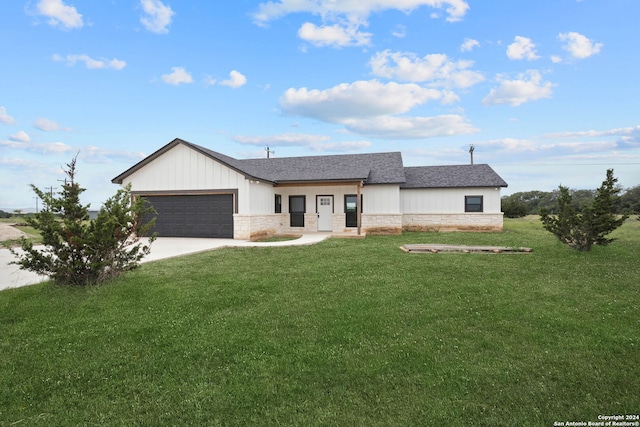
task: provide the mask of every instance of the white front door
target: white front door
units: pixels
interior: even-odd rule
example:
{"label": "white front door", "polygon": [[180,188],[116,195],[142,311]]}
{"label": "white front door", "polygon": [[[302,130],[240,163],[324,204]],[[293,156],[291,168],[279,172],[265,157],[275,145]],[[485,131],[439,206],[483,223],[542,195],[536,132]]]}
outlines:
{"label": "white front door", "polygon": [[318,196],[317,199],[318,225],[318,231],[332,231],[333,213],[333,196]]}

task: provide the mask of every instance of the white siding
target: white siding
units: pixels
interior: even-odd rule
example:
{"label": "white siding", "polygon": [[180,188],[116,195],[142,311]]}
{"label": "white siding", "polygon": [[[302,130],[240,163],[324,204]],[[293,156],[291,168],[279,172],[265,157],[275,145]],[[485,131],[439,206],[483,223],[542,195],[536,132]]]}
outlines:
{"label": "white siding", "polygon": [[245,212],[239,212],[241,213],[261,215],[274,213],[275,206],[274,189],[272,185],[263,182],[249,181],[249,184],[245,192],[249,194],[249,210]]}
{"label": "white siding", "polygon": [[370,214],[393,214],[400,213],[400,192],[398,184],[394,185],[376,185],[366,186],[362,189],[363,199],[363,212]]}
{"label": "white siding", "polygon": [[244,185],[244,176],[202,154],[183,145],[179,144],[164,154],[126,178],[124,184],[131,182],[133,191],[160,191],[183,190],[221,189],[234,189]]}
{"label": "white siding", "polygon": [[239,213],[248,212],[250,196],[248,189],[249,183],[243,175],[212,159],[179,143],[170,150],[124,179],[123,185],[131,183],[133,191],[160,191],[164,192],[198,190],[238,190],[238,207]]}
{"label": "white siding", "polygon": [[486,213],[501,213],[500,189],[492,188],[451,188],[449,189],[419,189],[411,190],[407,189],[400,191],[401,210],[405,214],[453,213],[465,213],[465,196],[483,196],[483,211]]}

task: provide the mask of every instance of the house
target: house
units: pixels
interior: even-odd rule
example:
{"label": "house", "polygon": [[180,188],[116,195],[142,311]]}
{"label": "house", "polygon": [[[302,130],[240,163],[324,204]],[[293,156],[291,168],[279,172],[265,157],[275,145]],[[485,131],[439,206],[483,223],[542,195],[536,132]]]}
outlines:
{"label": "house", "polygon": [[155,231],[161,236],[208,237],[251,239],[270,235],[309,232],[328,232],[357,235],[368,233],[398,233],[404,230],[468,230],[501,231],[504,224],[499,191],[508,184],[487,164],[444,166],[404,167],[400,152],[278,158],[236,159],[180,139],[174,140],[113,179],[113,183],[124,185],[131,184],[132,195],[146,198],[157,211]]}

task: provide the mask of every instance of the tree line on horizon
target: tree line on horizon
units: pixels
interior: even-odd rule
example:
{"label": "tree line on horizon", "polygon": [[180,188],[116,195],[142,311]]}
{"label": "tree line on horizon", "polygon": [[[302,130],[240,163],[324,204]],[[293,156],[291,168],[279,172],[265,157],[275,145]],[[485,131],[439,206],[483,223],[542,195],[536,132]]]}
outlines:
{"label": "tree line on horizon", "polygon": [[[517,218],[529,215],[539,215],[542,209],[546,209],[550,214],[554,214],[558,213],[559,207],[558,201],[561,196],[561,189],[557,189],[548,192],[535,190],[523,192],[518,192],[501,198],[502,211],[507,218]],[[613,202],[613,213],[621,215],[640,214],[640,185],[624,190],[620,188],[620,194]],[[597,194],[597,190],[573,189],[568,189],[572,199],[571,203],[576,210],[580,211],[591,204]]]}

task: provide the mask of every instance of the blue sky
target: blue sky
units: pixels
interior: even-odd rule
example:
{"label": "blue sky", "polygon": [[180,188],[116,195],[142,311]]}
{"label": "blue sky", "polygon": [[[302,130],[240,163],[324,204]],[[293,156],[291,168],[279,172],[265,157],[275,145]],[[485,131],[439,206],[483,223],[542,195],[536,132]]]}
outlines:
{"label": "blue sky", "polygon": [[30,183],[42,188],[59,186],[63,167],[79,151],[78,180],[87,190],[82,201],[96,208],[117,189],[110,179],[177,137],[238,158],[264,157],[268,145],[277,157],[328,154],[401,151],[406,166],[469,163],[469,145],[474,144],[474,162],[490,164],[510,185],[502,194],[533,190],[551,191],[560,184],[574,188],[597,188],[611,167],[624,188],[640,185],[640,56],[638,52],[640,4],[637,0],[277,0],[192,1],[162,0],[10,0],[0,6],[0,49],[4,54],[0,74],[0,208],[14,209],[36,207]]}

